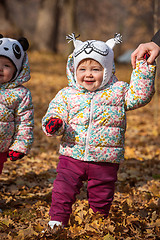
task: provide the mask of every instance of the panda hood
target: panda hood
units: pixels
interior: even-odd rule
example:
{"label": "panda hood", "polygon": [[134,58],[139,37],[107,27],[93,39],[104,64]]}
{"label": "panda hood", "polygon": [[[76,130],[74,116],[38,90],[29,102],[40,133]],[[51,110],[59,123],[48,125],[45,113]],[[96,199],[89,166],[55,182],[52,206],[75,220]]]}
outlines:
{"label": "panda hood", "polygon": [[29,44],[26,38],[21,38],[18,40],[13,39],[9,38],[4,38],[0,33],[0,56],[3,56],[8,58],[14,65],[16,69],[16,72],[14,77],[8,82],[1,84],[3,85],[0,85],[8,88],[12,88],[22,84],[30,79],[30,70],[27,53],[25,51],[28,49],[29,45]]}

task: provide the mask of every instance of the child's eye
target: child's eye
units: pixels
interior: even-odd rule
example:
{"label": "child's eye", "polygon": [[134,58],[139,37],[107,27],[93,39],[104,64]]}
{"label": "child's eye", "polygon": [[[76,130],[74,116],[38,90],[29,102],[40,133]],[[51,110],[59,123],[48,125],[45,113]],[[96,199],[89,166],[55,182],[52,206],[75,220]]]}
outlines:
{"label": "child's eye", "polygon": [[6,64],[5,63],[5,67],[10,67],[10,65]]}

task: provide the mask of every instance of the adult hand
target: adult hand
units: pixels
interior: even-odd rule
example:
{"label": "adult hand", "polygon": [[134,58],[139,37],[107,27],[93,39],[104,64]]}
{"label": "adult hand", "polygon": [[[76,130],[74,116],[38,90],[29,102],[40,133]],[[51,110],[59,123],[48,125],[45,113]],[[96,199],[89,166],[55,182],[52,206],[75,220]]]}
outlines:
{"label": "adult hand", "polygon": [[136,66],[136,60],[143,60],[144,58],[144,56],[147,52],[150,55],[148,59],[147,58],[147,63],[150,64],[152,64],[156,58],[157,58],[160,53],[160,48],[156,43],[152,42],[147,42],[149,43],[140,44],[137,48],[131,55],[131,63],[133,68],[137,67]]}

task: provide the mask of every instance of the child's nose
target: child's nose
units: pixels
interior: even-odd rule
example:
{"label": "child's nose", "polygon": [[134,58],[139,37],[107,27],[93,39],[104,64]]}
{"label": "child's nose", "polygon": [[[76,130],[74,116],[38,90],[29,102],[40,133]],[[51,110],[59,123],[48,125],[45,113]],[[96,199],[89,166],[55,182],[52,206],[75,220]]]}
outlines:
{"label": "child's nose", "polygon": [[92,72],[88,70],[86,74],[88,76],[92,76]]}

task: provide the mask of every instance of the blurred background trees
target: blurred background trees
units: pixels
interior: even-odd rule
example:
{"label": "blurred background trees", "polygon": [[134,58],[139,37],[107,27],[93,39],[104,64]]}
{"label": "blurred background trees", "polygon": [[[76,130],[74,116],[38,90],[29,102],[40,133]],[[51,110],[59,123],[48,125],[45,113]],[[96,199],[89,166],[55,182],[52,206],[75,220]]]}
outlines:
{"label": "blurred background trees", "polygon": [[[17,38],[23,35],[28,38],[32,49],[36,49],[42,51],[50,51],[54,52],[65,53],[66,45],[66,41],[65,37],[68,33],[75,32],[81,35],[81,40],[92,39],[100,39],[105,41],[109,38],[113,37],[114,33],[119,32],[123,35],[123,44],[117,48],[116,53],[117,55],[121,54],[128,49],[134,49],[139,43],[149,41],[154,33],[154,1],[150,0],[117,0],[84,0],[86,1],[78,0],[0,0],[0,32],[5,36],[13,37]],[[160,25],[159,9],[160,5],[157,10],[157,24]]]}

